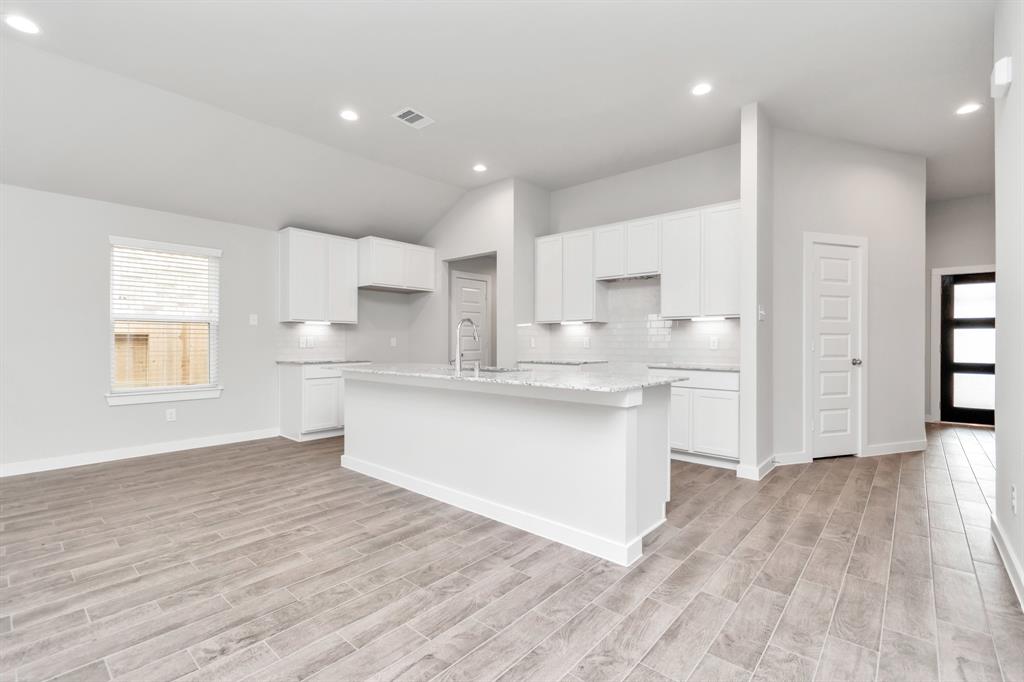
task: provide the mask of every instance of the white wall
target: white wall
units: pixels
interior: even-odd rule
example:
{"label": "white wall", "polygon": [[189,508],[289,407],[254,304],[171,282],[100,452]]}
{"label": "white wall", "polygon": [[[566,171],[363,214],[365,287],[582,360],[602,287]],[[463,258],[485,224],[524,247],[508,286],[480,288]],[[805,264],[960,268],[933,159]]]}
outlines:
{"label": "white wall", "polygon": [[[426,234],[421,243],[437,249],[437,288],[435,293],[411,294],[410,359],[415,362],[447,363],[448,359],[449,319],[449,270],[446,261],[491,253],[497,254],[496,298],[500,301],[514,301],[514,182],[510,178],[469,192]],[[498,305],[496,320],[497,364],[503,366],[515,365],[516,331],[513,305]]]}
{"label": "white wall", "polygon": [[[773,129],[763,109],[757,102],[744,106],[741,112],[741,207],[742,211],[741,310],[740,461],[737,472],[740,476],[757,480],[770,469],[773,456],[772,388],[773,384],[772,343],[773,316],[771,310],[773,283]],[[759,320],[759,305],[769,312],[765,320]]]}
{"label": "white wall", "polygon": [[775,454],[804,454],[804,390],[802,320],[803,232],[819,232],[866,237],[869,241],[867,353],[864,359],[869,389],[867,452],[921,449],[924,437],[924,366],[920,359],[925,337],[924,301],[925,235],[925,160],[921,157],[777,129],[773,141],[774,166],[773,389]]}
{"label": "white wall", "polygon": [[[1005,99],[994,101],[995,129],[996,178],[995,193],[997,287],[997,368],[996,387],[997,503],[996,508],[997,534],[1006,550],[1004,557],[1019,594],[1024,595],[1024,453],[1024,76],[1024,4],[1011,0],[1004,0],[996,6],[994,59],[1013,55],[1014,80]],[[1018,510],[1014,515],[1010,507],[1010,485],[1016,486]]]}
{"label": "white wall", "polygon": [[550,233],[561,232],[738,199],[740,194],[740,145],[731,145],[555,191],[550,196]]}
{"label": "white wall", "polygon": [[[164,442],[277,430],[276,371],[277,321],[276,234],[270,231],[0,184],[0,276],[2,283],[2,319],[0,359],[3,371],[0,431],[0,461],[5,466],[46,468],[43,460],[84,453],[101,453]],[[109,234],[222,248],[221,278],[220,375],[224,390],[220,399],[108,407],[105,396],[109,389]],[[177,422],[165,421],[167,407],[177,408]],[[259,314],[259,326],[248,325],[249,313]]]}
{"label": "white wall", "polygon": [[995,264],[995,208],[993,195],[987,194],[947,200],[927,202],[926,211],[926,316],[927,330],[925,350],[926,372],[926,414],[937,421],[939,414],[932,408],[938,401],[938,386],[934,387],[936,395],[932,395],[931,348],[933,344],[931,283],[933,268],[958,267],[975,265],[988,266]]}
{"label": "white wall", "polygon": [[513,218],[515,283],[514,320],[517,324],[524,323],[532,323],[534,319],[534,299],[535,277],[534,265],[535,237],[548,233],[550,214],[550,193],[525,181],[515,179],[514,184],[514,214]]}

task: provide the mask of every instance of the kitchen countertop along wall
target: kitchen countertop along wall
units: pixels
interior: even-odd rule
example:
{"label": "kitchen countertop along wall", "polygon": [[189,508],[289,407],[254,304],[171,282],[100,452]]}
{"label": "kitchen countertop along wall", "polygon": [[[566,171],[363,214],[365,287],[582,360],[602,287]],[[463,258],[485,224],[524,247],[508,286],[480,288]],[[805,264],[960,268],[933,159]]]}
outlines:
{"label": "kitchen countertop along wall", "polygon": [[[610,362],[652,363],[694,363],[706,365],[739,366],[739,319],[702,322],[686,320],[664,320],[660,318],[660,280],[656,278],[608,281],[608,322],[576,325],[538,324],[518,328],[518,360],[606,360]],[[708,348],[713,336],[718,340],[718,350]]]}

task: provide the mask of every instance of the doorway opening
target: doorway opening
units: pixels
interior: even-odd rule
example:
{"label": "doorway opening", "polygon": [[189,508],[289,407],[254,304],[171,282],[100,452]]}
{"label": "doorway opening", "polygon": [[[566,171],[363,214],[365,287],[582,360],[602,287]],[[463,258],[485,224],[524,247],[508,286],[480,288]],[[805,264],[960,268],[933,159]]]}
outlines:
{"label": "doorway opening", "polygon": [[449,273],[449,358],[454,360],[456,344],[455,327],[460,320],[469,318],[477,325],[479,341],[474,340],[473,330],[467,326],[463,326],[461,344],[464,362],[478,362],[482,366],[492,366],[496,364],[497,353],[496,344],[496,308],[497,304],[495,286],[497,267],[496,254],[492,253],[463,259],[448,261]]}
{"label": "doorway opening", "polygon": [[995,305],[996,285],[994,272],[976,272],[972,273],[946,274],[941,276],[940,323],[940,417],[942,421],[974,424],[995,425]]}

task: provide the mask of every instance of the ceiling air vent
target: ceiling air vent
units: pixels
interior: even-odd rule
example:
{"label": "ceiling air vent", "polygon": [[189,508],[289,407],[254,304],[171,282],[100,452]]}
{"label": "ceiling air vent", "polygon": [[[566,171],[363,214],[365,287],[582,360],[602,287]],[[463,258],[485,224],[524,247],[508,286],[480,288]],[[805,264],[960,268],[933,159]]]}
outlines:
{"label": "ceiling air vent", "polygon": [[403,108],[394,114],[395,118],[409,126],[416,129],[421,129],[434,123],[434,120],[419,112],[410,108]]}

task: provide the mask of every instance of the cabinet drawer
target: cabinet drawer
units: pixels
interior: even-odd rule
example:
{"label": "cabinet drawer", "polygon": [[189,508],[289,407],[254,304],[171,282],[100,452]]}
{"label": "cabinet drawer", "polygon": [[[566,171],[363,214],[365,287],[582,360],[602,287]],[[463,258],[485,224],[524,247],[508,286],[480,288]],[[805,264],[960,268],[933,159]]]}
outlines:
{"label": "cabinet drawer", "polygon": [[320,364],[316,365],[307,365],[303,366],[303,379],[332,378],[340,378],[342,375],[342,365],[338,364]]}
{"label": "cabinet drawer", "polygon": [[678,385],[682,387],[694,389],[705,389],[735,391],[739,391],[739,373],[726,371],[692,370],[656,369],[655,371],[674,377],[678,377],[681,381]]}

